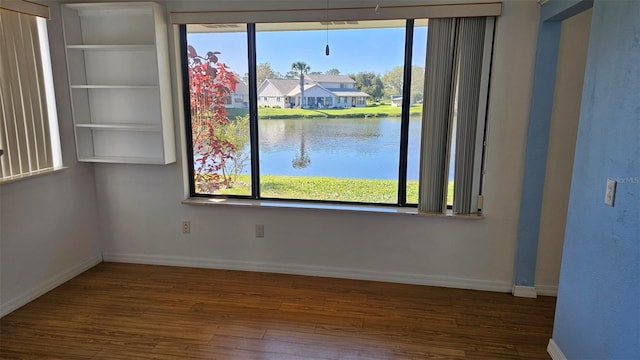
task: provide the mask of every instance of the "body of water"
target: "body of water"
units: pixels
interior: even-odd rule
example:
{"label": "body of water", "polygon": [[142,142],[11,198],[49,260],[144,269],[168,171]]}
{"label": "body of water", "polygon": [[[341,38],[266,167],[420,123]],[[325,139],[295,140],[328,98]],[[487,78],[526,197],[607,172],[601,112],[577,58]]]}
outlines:
{"label": "body of water", "polygon": [[[267,119],[259,121],[260,173],[268,175],[317,176],[353,178],[384,179],[398,179],[400,136],[400,118],[380,118],[294,119]],[[407,173],[408,180],[417,180],[419,173],[419,157],[421,120],[417,117],[410,120],[409,151]],[[249,173],[248,163],[244,173]]]}

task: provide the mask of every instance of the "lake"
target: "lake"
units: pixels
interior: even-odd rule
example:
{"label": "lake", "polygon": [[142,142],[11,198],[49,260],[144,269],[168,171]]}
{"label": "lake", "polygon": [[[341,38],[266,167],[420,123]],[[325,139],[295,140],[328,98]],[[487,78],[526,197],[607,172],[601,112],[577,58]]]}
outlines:
{"label": "lake", "polygon": [[[315,176],[380,179],[397,179],[399,166],[400,118],[372,117],[368,118],[341,118],[329,119],[325,118],[267,119],[259,121],[260,170],[262,174],[302,176]],[[415,117],[410,120],[407,176],[407,180],[418,180],[419,168],[420,130],[421,126],[420,117]],[[243,172],[249,173],[248,165]]]}

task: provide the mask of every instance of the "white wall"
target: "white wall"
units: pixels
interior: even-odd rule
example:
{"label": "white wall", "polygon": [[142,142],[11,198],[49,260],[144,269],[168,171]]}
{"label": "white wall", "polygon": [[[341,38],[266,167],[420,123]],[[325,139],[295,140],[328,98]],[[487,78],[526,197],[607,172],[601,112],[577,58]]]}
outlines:
{"label": "white wall", "polygon": [[[489,117],[489,133],[485,201],[485,218],[477,221],[432,217],[312,210],[215,206],[203,207],[180,204],[185,196],[185,169],[181,161],[168,166],[146,166],[97,164],[95,168],[97,193],[104,238],[103,248],[105,259],[127,261],[263,270],[391,280],[507,291],[511,289],[524,156],[524,143],[528,114],[539,11],[538,3],[531,1],[505,1],[502,15],[497,22]],[[170,8],[216,5],[191,2],[168,2]],[[265,224],[265,239],[256,239],[253,233],[255,223]],[[191,220],[192,234],[181,235],[180,221],[184,219]],[[181,110],[179,93],[176,89],[176,119]],[[184,134],[183,123],[176,121],[176,134]],[[222,6],[237,6],[235,2],[222,2]],[[184,144],[183,136],[177,135],[178,144]],[[280,3],[262,1],[260,5]]]}
{"label": "white wall", "polygon": [[556,292],[559,279],[561,259],[573,165],[584,76],[591,19],[591,9],[566,20],[562,24],[555,90],[550,131],[544,192],[541,214],[536,275],[536,287],[543,292],[547,291]]}
{"label": "white wall", "polygon": [[[99,235],[94,174],[92,164],[77,164],[76,159],[73,132],[60,20],[58,16],[53,16],[49,24],[53,68],[62,143],[63,164],[69,168],[60,172],[22,180],[0,186],[0,317],[101,261],[101,247]],[[58,10],[54,3],[52,13]]]}

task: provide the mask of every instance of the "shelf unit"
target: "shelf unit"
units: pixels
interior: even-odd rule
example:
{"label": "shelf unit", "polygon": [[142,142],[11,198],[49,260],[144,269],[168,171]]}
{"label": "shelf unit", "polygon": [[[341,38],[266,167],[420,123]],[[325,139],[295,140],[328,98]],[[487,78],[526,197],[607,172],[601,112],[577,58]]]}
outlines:
{"label": "shelf unit", "polygon": [[77,156],[79,161],[147,164],[166,164],[175,162],[175,148],[167,32],[163,9],[157,3],[138,2],[134,3],[76,3],[63,5],[64,36],[76,140]]}

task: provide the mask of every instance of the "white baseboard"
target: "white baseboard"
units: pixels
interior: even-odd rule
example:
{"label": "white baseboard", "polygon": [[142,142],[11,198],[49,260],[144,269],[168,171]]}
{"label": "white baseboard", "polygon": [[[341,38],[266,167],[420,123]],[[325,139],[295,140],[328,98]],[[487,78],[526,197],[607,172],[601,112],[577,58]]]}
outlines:
{"label": "white baseboard", "polygon": [[517,297],[534,298],[538,297],[537,296],[537,292],[535,287],[528,286],[514,285],[513,284],[512,293],[513,295]]}
{"label": "white baseboard", "polygon": [[38,284],[21,295],[6,302],[0,305],[0,318],[23,306],[58,286],[64,283],[96,265],[102,262],[102,255],[96,255],[73,267],[55,275],[42,283]]}
{"label": "white baseboard", "polygon": [[518,297],[535,298],[539,295],[540,296],[557,296],[558,290],[558,286],[550,285],[537,285],[534,287],[515,285],[513,285],[512,290],[512,294]]}
{"label": "white baseboard", "polygon": [[558,286],[556,285],[536,285],[535,288],[538,295],[543,296],[557,296],[558,290]]}
{"label": "white baseboard", "polygon": [[553,339],[550,339],[549,342],[547,349],[548,354],[549,354],[552,359],[553,360],[568,360],[567,358],[560,349]]}
{"label": "white baseboard", "polygon": [[505,282],[491,281],[440,276],[421,275],[405,273],[372,271],[344,268],[314,266],[295,264],[284,264],[197,258],[170,256],[144,255],[109,253],[103,253],[104,262],[118,262],[144,264],[191,267],[247,271],[254,271],[289,274],[341,278],[423,285],[456,288],[509,293],[511,289],[511,283]]}

